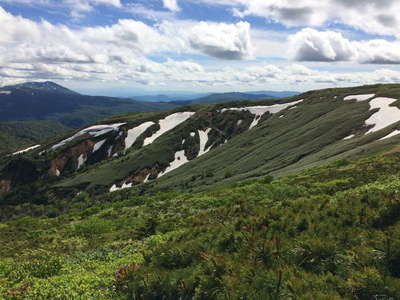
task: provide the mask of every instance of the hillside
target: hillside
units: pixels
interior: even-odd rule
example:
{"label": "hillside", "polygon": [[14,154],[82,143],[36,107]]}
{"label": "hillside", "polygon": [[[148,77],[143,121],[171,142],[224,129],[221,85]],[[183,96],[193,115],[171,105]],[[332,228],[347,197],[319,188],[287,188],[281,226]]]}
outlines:
{"label": "hillside", "polygon": [[18,150],[22,150],[30,146],[36,145],[51,137],[59,135],[71,129],[58,123],[49,121],[43,121],[39,122],[0,122],[0,154],[4,155]]}
{"label": "hillside", "polygon": [[[52,141],[27,153],[0,162],[3,167],[0,175],[3,204],[30,202],[46,203],[85,191],[91,194],[101,194],[105,192],[134,187],[144,192],[174,189],[189,191],[199,191],[222,185],[271,174],[277,176],[299,171],[308,167],[343,158],[357,158],[396,146],[400,111],[396,106],[400,97],[400,85],[376,85],[352,88],[314,91],[286,99],[257,101],[253,103],[248,101],[178,108],[172,111],[132,114],[116,116]],[[33,193],[35,197],[27,197]]]}
{"label": "hillside", "polygon": [[400,248],[398,237],[400,233],[400,201],[399,197],[400,155],[397,147],[395,152],[381,152],[377,155],[354,162],[344,160],[277,179],[268,176],[200,193],[165,192],[154,195],[141,196],[128,190],[93,198],[84,192],[68,200],[38,205],[13,206],[1,211],[2,219],[20,215],[7,222],[0,223],[0,297],[7,299],[167,299],[336,299],[400,299]]}
{"label": "hillside", "polygon": [[0,88],[0,100],[2,104],[0,107],[0,121],[33,121],[44,120],[56,122],[71,128],[76,128],[96,121],[112,115],[130,112],[138,112],[160,110],[168,109],[177,106],[172,104],[143,102],[131,100],[107,97],[81,95],[52,82],[29,82],[27,83],[4,87]]}

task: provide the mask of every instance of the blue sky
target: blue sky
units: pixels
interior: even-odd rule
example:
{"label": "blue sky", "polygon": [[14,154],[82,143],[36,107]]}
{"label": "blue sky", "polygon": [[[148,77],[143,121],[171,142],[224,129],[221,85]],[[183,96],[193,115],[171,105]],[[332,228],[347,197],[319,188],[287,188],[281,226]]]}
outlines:
{"label": "blue sky", "polygon": [[400,46],[398,39],[400,32],[400,20],[396,13],[400,8],[398,1],[390,0],[299,0],[295,2],[286,0],[10,0],[0,0],[0,23],[3,29],[0,33],[0,85],[36,80],[52,80],[74,89],[93,94],[100,93],[119,96],[176,91],[211,92],[261,90],[305,90],[335,86],[347,86],[381,82],[400,82]]}

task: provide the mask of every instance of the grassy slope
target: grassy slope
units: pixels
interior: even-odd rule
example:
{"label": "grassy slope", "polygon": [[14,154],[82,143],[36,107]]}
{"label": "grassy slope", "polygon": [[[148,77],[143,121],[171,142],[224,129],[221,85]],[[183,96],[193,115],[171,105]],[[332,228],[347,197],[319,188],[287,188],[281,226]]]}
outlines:
{"label": "grassy slope", "polygon": [[[233,138],[226,144],[216,148],[212,151],[154,182],[150,189],[167,189],[171,187],[182,189],[201,190],[218,185],[230,183],[249,178],[268,174],[281,175],[333,160],[345,157],[356,158],[396,143],[396,138],[388,141],[376,142],[391,130],[386,129],[376,133],[345,141],[341,139],[362,128],[365,121],[372,113],[367,102],[343,101],[343,97],[350,94],[375,93],[379,96],[400,97],[400,90],[398,85],[378,85],[355,88],[339,89],[332,89],[310,92],[293,99],[303,98],[307,99],[295,109],[284,111],[285,118],[279,118],[280,114],[275,115],[261,123],[258,127]],[[180,138],[180,133],[176,132],[158,140],[153,146],[137,151],[132,151],[126,156],[110,161],[65,180],[59,185],[65,187],[78,185],[84,182],[91,182],[93,186],[98,185],[111,186],[116,179],[124,179],[130,172],[143,166],[150,157],[152,161],[162,162],[166,159],[162,157],[166,151],[173,152],[167,144],[174,140]],[[200,110],[216,110],[222,106],[199,107]],[[241,105],[234,102],[230,105]]]}
{"label": "grassy slope", "polygon": [[[294,299],[385,299],[400,299],[400,293],[400,221],[400,180],[400,154],[396,152],[363,159],[353,163],[342,160],[328,166],[319,167],[272,181],[267,177],[218,188],[202,193],[163,193],[151,196],[139,196],[130,191],[109,194],[97,199],[92,199],[84,193],[64,203],[54,203],[47,206],[27,206],[11,208],[38,217],[20,216],[11,221],[0,224],[0,294],[7,299],[22,299],[24,295],[31,299],[135,299],[178,299]],[[54,219],[42,216],[53,214],[55,210],[69,211]]]}

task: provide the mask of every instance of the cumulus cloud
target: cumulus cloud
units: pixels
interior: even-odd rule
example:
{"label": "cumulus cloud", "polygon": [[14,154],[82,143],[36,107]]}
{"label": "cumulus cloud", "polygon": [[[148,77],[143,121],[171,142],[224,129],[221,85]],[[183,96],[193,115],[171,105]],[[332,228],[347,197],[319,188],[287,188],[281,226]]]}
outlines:
{"label": "cumulus cloud", "polygon": [[369,33],[374,34],[389,35],[400,36],[400,17],[397,12],[400,11],[400,2],[395,0],[308,0],[299,0],[295,1],[291,0],[198,0],[209,5],[223,5],[231,8],[232,12],[237,16],[244,17],[249,15],[261,17],[276,21],[288,26],[321,26],[330,22],[335,22],[351,26]]}
{"label": "cumulus cloud", "polygon": [[164,8],[165,8],[171,11],[176,12],[180,10],[180,7],[178,5],[177,0],[163,0],[163,4]]}
{"label": "cumulus cloud", "polygon": [[351,41],[345,38],[341,33],[329,31],[318,31],[310,28],[306,28],[289,37],[290,49],[293,59],[299,61],[317,61],[321,62],[350,61],[361,63],[378,64],[400,64],[400,42],[390,42],[382,39],[365,41]]}
{"label": "cumulus cloud", "polygon": [[250,24],[246,22],[240,22],[236,24],[232,24],[216,23],[212,24],[204,22],[201,22],[190,29],[188,33],[188,39],[192,47],[208,55],[223,59],[234,60],[248,58],[252,57],[253,51],[250,34]]}

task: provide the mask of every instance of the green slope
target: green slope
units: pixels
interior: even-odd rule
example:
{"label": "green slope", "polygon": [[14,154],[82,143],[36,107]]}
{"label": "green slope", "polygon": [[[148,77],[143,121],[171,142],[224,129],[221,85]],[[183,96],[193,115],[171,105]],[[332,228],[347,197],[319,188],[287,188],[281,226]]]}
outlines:
{"label": "green slope", "polygon": [[0,123],[0,154],[4,154],[14,152],[18,150],[24,149],[30,146],[35,145],[53,136],[59,135],[64,132],[69,130],[69,128],[58,123],[49,121],[44,121],[42,122],[6,122]]}
{"label": "green slope", "polygon": [[[174,189],[189,191],[199,191],[222,185],[270,174],[280,176],[338,159],[347,158],[357,158],[397,146],[399,138],[379,140],[399,127],[398,122],[371,134],[365,134],[372,126],[365,126],[365,121],[379,110],[370,110],[370,101],[343,101],[347,95],[374,94],[378,97],[392,97],[400,100],[400,85],[374,85],[361,87],[313,91],[287,99],[238,102],[182,107],[171,111],[117,115],[96,124],[119,124],[116,129],[99,135],[83,134],[55,150],[51,148],[62,140],[71,137],[74,133],[68,133],[63,138],[54,139],[42,147],[21,157],[0,161],[1,169],[0,176],[2,193],[1,204],[31,202],[46,203],[84,191],[94,194],[101,194],[113,188],[133,186],[144,192]],[[191,116],[163,134],[151,144],[144,146],[144,141],[160,129],[160,120],[191,111]],[[276,107],[283,104],[282,110],[275,113],[264,113],[255,128],[248,128],[256,119],[255,114],[245,110],[235,110],[235,108],[258,106]],[[125,151],[125,140],[131,130],[151,121],[150,126],[138,136],[132,147]],[[177,153],[181,153],[189,162],[169,173],[160,177],[175,161]],[[207,141],[203,148],[211,150],[200,158],[200,133],[207,131]],[[29,176],[22,171],[26,168],[32,171]],[[33,193],[38,196],[32,199],[27,196]],[[343,139],[354,134],[352,139]],[[397,100],[393,105],[399,105]]]}
{"label": "green slope", "polygon": [[13,206],[0,211],[3,219],[20,214],[11,220],[0,223],[0,298],[9,299],[222,299],[395,299],[400,299],[400,200],[399,196],[400,156],[398,151],[390,154],[384,153],[354,162],[341,160],[329,165],[304,171],[298,174],[273,180],[269,176],[199,193],[162,193],[151,196],[140,196],[128,190],[93,198],[84,193],[68,200],[44,205]]}

